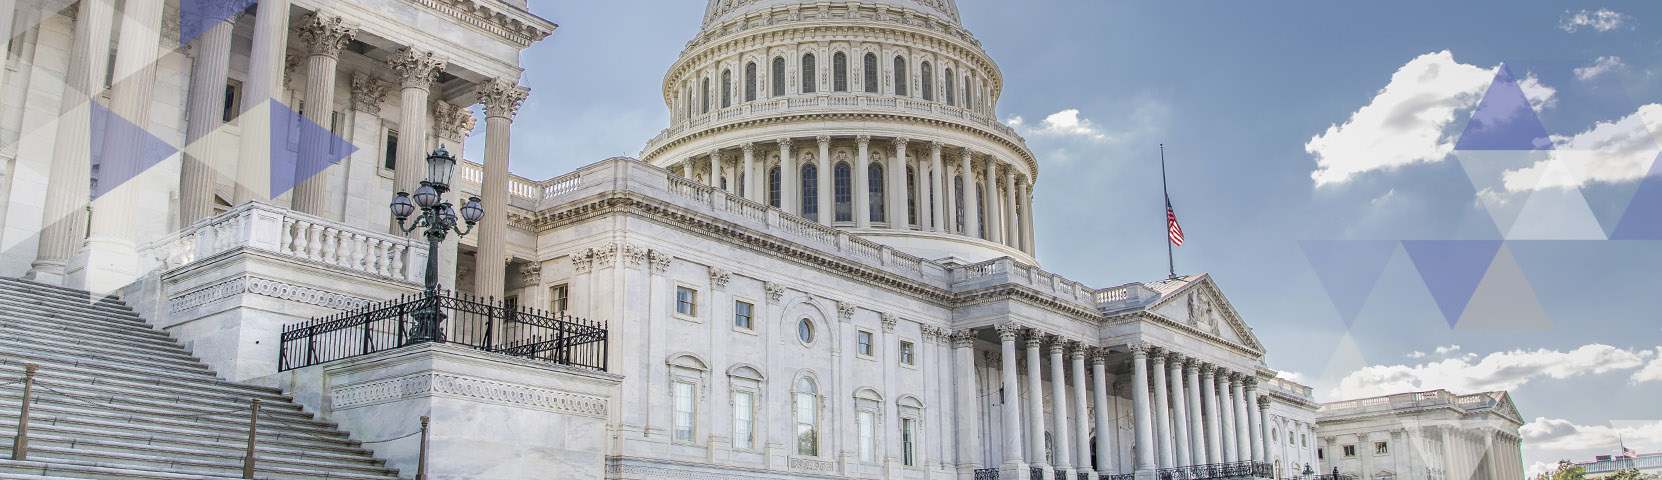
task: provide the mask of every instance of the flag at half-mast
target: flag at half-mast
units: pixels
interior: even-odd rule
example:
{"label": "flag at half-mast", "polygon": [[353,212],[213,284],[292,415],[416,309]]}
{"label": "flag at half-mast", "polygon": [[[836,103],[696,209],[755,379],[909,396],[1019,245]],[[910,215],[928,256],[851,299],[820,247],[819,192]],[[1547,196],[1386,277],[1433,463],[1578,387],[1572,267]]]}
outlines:
{"label": "flag at half-mast", "polygon": [[1184,239],[1182,230],[1178,222],[1168,195],[1165,200],[1166,202],[1166,209],[1168,228],[1168,232],[1170,241],[1173,245],[1182,246]]}

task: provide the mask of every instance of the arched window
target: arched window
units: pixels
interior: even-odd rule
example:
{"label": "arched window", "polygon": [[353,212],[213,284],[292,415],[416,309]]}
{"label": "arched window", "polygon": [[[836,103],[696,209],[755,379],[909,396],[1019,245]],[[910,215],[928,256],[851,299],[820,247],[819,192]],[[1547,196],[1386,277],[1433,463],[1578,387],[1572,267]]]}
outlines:
{"label": "arched window", "polygon": [[803,56],[801,62],[801,70],[799,73],[802,85],[802,93],[812,93],[816,92],[815,59],[814,55],[810,53]]}
{"label": "arched window", "polygon": [[834,207],[835,211],[834,222],[847,222],[852,221],[851,167],[847,162],[838,162],[834,168]]}
{"label": "arched window", "polygon": [[954,176],[954,195],[956,223],[953,230],[962,233],[965,220],[964,213],[964,182],[962,176]]}
{"label": "arched window", "polygon": [[721,98],[721,107],[726,108],[731,106],[731,71],[724,69],[721,78],[721,87],[722,91]]}
{"label": "arched window", "polygon": [[771,80],[772,84],[771,88],[772,96],[781,96],[785,94],[785,82],[786,78],[785,69],[785,61],[783,57],[776,57],[772,63]]}
{"label": "arched window", "polygon": [[884,201],[884,188],[883,169],[878,163],[872,163],[868,165],[868,175],[869,217],[872,222],[885,222],[884,214],[885,210]]}
{"label": "arched window", "polygon": [[963,86],[964,103],[966,108],[973,109],[975,104],[973,94],[973,84],[969,76],[965,76]]}
{"label": "arched window", "polygon": [[801,216],[806,219],[817,220],[818,216],[817,205],[817,167],[812,164],[805,164],[801,170]]}
{"label": "arched window", "polygon": [[867,53],[864,58],[863,65],[863,81],[865,93],[879,93],[878,78],[878,63],[876,55],[871,53]]}
{"label": "arched window", "polygon": [[757,75],[755,62],[749,62],[745,68],[745,80],[744,101],[748,102],[756,100],[756,75]]}
{"label": "arched window", "polygon": [[[978,222],[978,227],[977,238],[987,239],[987,224],[986,220],[987,216],[986,208],[978,208],[977,214]],[[985,186],[980,184],[976,194],[977,206],[985,206]]]}
{"label": "arched window", "polygon": [[847,73],[847,62],[846,55],[841,52],[836,52],[833,57],[833,88],[835,92],[848,92]]}
{"label": "arched window", "polygon": [[948,105],[956,105],[955,100],[955,83],[952,69],[948,68],[945,71],[946,82],[944,83],[945,87],[945,100]]}
{"label": "arched window", "polygon": [[894,82],[895,86],[894,91],[894,95],[904,96],[908,95],[907,88],[907,79],[905,58],[898,56],[894,57]]}
{"label": "arched window", "polygon": [[711,98],[710,94],[711,90],[710,85],[710,79],[706,77],[702,81],[701,95],[702,95],[701,103],[702,107],[702,113],[708,113],[711,106]]}
{"label": "arched window", "polygon": [[920,66],[921,84],[921,93],[924,100],[934,101],[933,95],[932,74],[931,64],[928,62],[922,62]]}
{"label": "arched window", "polygon": [[768,173],[768,189],[769,205],[776,208],[780,207],[781,171],[780,167],[774,166]]}
{"label": "arched window", "polygon": [[916,170],[908,165],[906,171],[907,203],[909,224],[915,225],[919,223],[917,205]]}
{"label": "arched window", "polygon": [[817,388],[811,379],[805,377],[797,382],[795,390],[795,417],[797,444],[796,455],[819,456],[817,423],[818,403]]}

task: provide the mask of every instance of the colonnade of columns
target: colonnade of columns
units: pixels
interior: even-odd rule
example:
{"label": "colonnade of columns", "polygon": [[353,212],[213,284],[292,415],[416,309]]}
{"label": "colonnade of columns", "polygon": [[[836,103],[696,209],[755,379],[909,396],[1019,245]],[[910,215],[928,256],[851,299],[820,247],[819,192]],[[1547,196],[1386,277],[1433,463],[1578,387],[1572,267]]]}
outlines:
{"label": "colonnade of columns", "polygon": [[[1129,345],[1131,378],[1125,383],[1132,401],[1132,465],[1119,465],[1117,453],[1122,447],[1116,426],[1117,412],[1111,403],[1117,378],[1109,366],[1113,358],[1123,362],[1123,355],[1044,334],[1015,323],[996,324],[1000,342],[1000,418],[1007,431],[1001,436],[1003,464],[994,466],[972,461],[958,468],[995,467],[1019,472],[1030,466],[1040,467],[1057,478],[1073,478],[1076,473],[1122,473],[1199,465],[1253,461],[1265,463],[1268,453],[1262,410],[1268,408],[1268,397],[1257,397],[1255,377],[1154,346],[1138,344]],[[973,412],[977,405],[971,384],[959,386],[958,409]],[[1048,418],[1044,411],[1040,364],[1048,365],[1051,406]],[[970,422],[976,415],[959,415],[960,432],[978,427]],[[971,341],[954,343],[959,357],[970,357]],[[1025,372],[1018,372],[1018,339],[1025,351]],[[1089,358],[1091,378],[1085,377]],[[1087,388],[1092,389],[1091,401],[1087,401]],[[1051,444],[1046,444],[1047,425]]]}
{"label": "colonnade of columns", "polygon": [[[828,226],[845,226],[859,229],[882,228],[965,235],[994,242],[1034,255],[1030,177],[992,156],[934,141],[921,141],[900,137],[878,140],[866,135],[847,137],[820,135],[812,139],[780,138],[744,142],[729,148],[713,148],[669,166],[672,172],[753,201],[768,204]],[[846,179],[836,175],[836,166],[847,161],[850,172]],[[867,166],[876,165],[883,178],[875,182],[870,176]],[[779,169],[777,187],[772,176],[775,167]],[[807,166],[815,167],[812,176],[804,172]]]}
{"label": "colonnade of columns", "polygon": [[[429,98],[433,84],[448,63],[442,54],[409,45],[387,58],[386,69],[376,72],[340,72],[340,53],[356,36],[360,26],[326,10],[312,11],[290,25],[290,0],[262,0],[256,7],[246,79],[240,89],[241,117],[233,204],[273,201],[270,170],[273,130],[267,123],[276,100],[285,98],[285,58],[291,33],[303,45],[305,82],[302,104],[294,106],[308,120],[326,128],[301,130],[290,206],[296,211],[328,218],[342,218],[341,212],[327,212],[327,170],[347,167],[325,164],[333,138],[326,129],[331,125],[340,75],[352,75],[355,101],[361,85],[374,88],[388,72],[400,86],[399,141],[394,178],[395,190],[414,191],[427,172],[424,166],[433,103]],[[103,268],[131,274],[136,267],[136,245],[147,239],[135,238],[133,201],[120,196],[132,193],[116,188],[112,197],[92,202],[92,222],[86,220],[91,178],[89,144],[94,134],[86,114],[59,118],[38,248],[29,277],[50,283],[64,284],[70,258],[87,245],[88,283],[102,277],[123,277],[92,270]],[[184,226],[213,215],[215,189],[218,142],[202,140],[222,126],[235,16],[211,27],[191,42],[193,58],[184,108],[189,112],[179,184],[178,224]],[[123,76],[114,79],[109,92],[110,111],[132,123],[145,125],[155,99],[155,72],[164,6],[162,0],[130,0],[121,5],[120,48],[113,65]],[[479,85],[475,95],[485,108],[488,138],[483,193],[487,215],[480,225],[482,245],[500,246],[505,235],[509,124],[527,91],[512,79],[488,79]],[[102,90],[99,81],[107,76],[107,49],[117,16],[113,2],[82,2],[77,17],[61,110],[84,108]],[[480,262],[480,294],[502,296],[502,262]],[[145,140],[134,134],[103,136],[104,152],[143,149]],[[108,178],[131,178],[137,166],[105,161],[98,175]],[[379,112],[379,93],[366,105],[353,104],[352,109]]]}

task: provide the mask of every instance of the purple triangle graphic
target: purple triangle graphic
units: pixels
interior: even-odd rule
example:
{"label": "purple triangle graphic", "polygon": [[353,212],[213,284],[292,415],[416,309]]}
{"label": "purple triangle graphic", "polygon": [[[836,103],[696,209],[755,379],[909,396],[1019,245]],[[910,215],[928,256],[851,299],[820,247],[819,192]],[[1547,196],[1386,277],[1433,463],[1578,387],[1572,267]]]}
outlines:
{"label": "purple triangle graphic", "polygon": [[233,16],[245,10],[250,6],[256,4],[259,0],[180,0],[180,41],[181,45],[189,42],[220,23],[228,20]]}
{"label": "purple triangle graphic", "polygon": [[92,194],[95,199],[111,191],[177,152],[173,146],[94,101],[89,103],[91,119],[90,152],[94,170],[97,174]]}
{"label": "purple triangle graphic", "polygon": [[1637,190],[1622,216],[1609,238],[1613,240],[1662,240],[1662,154],[1659,154],[1646,176],[1641,179]]}
{"label": "purple triangle graphic", "polygon": [[1477,106],[1455,145],[1455,150],[1553,150],[1551,140],[1532,107],[1506,65],[1502,64],[1497,70],[1495,78]]}
{"label": "purple triangle graphic", "polygon": [[[328,129],[304,117],[273,98],[270,102],[270,196],[274,199],[355,152],[357,148],[348,141],[332,134]],[[302,140],[321,138],[320,147],[308,147]]]}
{"label": "purple triangle graphic", "polygon": [[1501,246],[1501,240],[1403,240],[1403,246],[1451,328],[1457,323]]}
{"label": "purple triangle graphic", "polygon": [[1347,327],[1352,325],[1396,249],[1397,241],[1391,240],[1306,240],[1299,242],[1306,257]]}

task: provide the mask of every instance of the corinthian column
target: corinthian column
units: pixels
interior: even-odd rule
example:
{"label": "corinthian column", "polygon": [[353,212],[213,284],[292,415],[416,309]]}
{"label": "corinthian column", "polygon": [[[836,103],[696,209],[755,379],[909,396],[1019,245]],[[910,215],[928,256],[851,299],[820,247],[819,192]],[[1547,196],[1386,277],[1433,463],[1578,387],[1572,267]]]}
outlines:
{"label": "corinthian column", "polygon": [[1049,353],[1051,381],[1053,448],[1056,469],[1067,472],[1067,477],[1072,477],[1072,462],[1070,456],[1070,440],[1068,420],[1067,393],[1065,378],[1066,367],[1064,358],[1066,347],[1059,338],[1052,337]]}
{"label": "corinthian column", "polygon": [[1026,359],[1028,402],[1028,442],[1030,463],[1034,465],[1045,465],[1044,418],[1042,408],[1043,387],[1041,380],[1041,366],[1043,360],[1040,354],[1041,336],[1036,330],[1029,330],[1026,336]]}
{"label": "corinthian column", "polygon": [[1117,440],[1117,430],[1112,423],[1114,416],[1110,409],[1108,388],[1112,383],[1106,369],[1108,353],[1105,349],[1098,349],[1091,355],[1094,401],[1096,406],[1095,417],[1097,435],[1095,468],[1098,473],[1115,473],[1113,462]]}
{"label": "corinthian column", "polygon": [[[1151,406],[1153,413],[1155,442],[1153,446],[1157,449],[1155,457],[1159,468],[1172,468],[1175,459],[1172,444],[1171,425],[1169,415],[1166,358],[1165,352],[1151,347],[1153,384],[1152,383],[1153,402]],[[1145,384],[1139,384],[1139,388],[1151,388]]]}
{"label": "corinthian column", "polygon": [[1183,365],[1185,361],[1183,356],[1173,352],[1169,357],[1168,366],[1170,373],[1170,399],[1172,404],[1175,461],[1174,466],[1188,466],[1194,464],[1191,458],[1189,432],[1189,418],[1184,391]]}
{"label": "corinthian column", "polygon": [[890,228],[896,230],[908,230],[910,220],[907,214],[907,206],[911,201],[906,184],[906,150],[908,139],[903,137],[894,139],[895,153],[891,158],[888,170],[889,187],[886,202],[888,209],[886,217]]}
{"label": "corinthian column", "polygon": [[[419,50],[413,47],[407,47],[398,51],[388,58],[388,63],[401,84],[399,143],[402,148],[397,149],[395,161],[394,182],[395,191],[414,192],[426,174],[423,164],[428,126],[427,108],[430,85],[447,64],[447,60],[435,52]],[[486,210],[504,208],[499,204]]]}
{"label": "corinthian column", "polygon": [[290,0],[260,0],[256,6],[255,23],[249,60],[249,75],[243,85],[241,104],[245,110],[238,121],[240,132],[234,205],[240,205],[249,201],[267,202],[271,199],[270,182],[269,148],[272,141],[271,104],[283,90],[285,72]]}
{"label": "corinthian column", "polygon": [[755,148],[753,143],[747,141],[741,144],[742,157],[741,192],[743,198],[763,204],[765,200],[757,187],[759,175],[755,172],[754,156]]}
{"label": "corinthian column", "polygon": [[1248,409],[1246,405],[1246,398],[1243,391],[1243,374],[1238,374],[1232,376],[1230,384],[1232,398],[1234,406],[1234,431],[1236,438],[1236,461],[1251,461],[1250,445],[1251,441],[1249,432]]}
{"label": "corinthian column", "polygon": [[1004,210],[1003,219],[1005,230],[1003,241],[1008,246],[1019,249],[1022,241],[1018,233],[1017,222],[1020,221],[1016,207],[1016,200],[1017,192],[1015,186],[1015,178],[1016,174],[1012,165],[1004,168]]}
{"label": "corinthian column", "polygon": [[223,123],[222,111],[230,57],[230,51],[235,14],[230,19],[217,23],[193,41],[196,54],[192,63],[189,92],[186,106],[189,118],[186,135],[186,146],[181,163],[179,225],[185,226],[212,215],[216,178],[215,164],[218,157],[217,141],[202,141]]}
{"label": "corinthian column", "polygon": [[818,193],[816,197],[817,201],[818,219],[821,224],[829,226],[834,220],[833,197],[835,193],[832,184],[832,164],[829,154],[831,139],[830,135],[818,135],[816,139],[818,147],[818,152],[816,174],[816,181]]}
{"label": "corinthian column", "polygon": [[[977,458],[977,453],[980,449],[978,400],[976,383],[977,379],[974,363],[974,336],[972,330],[965,329],[953,332],[950,337],[953,348],[953,358],[955,377],[957,466],[960,471],[973,471],[983,465]],[[1013,340],[1006,342],[1013,349]]]}
{"label": "corinthian column", "polygon": [[1262,462],[1266,461],[1265,446],[1262,433],[1262,420],[1257,407],[1260,402],[1256,392],[1256,379],[1248,376],[1243,383],[1245,397],[1243,403],[1247,411],[1247,421],[1251,461]]}
{"label": "corinthian column", "polygon": [[480,232],[478,246],[475,294],[502,299],[505,279],[504,271],[505,261],[507,194],[510,159],[510,129],[513,117],[521,103],[528,95],[529,89],[499,78],[486,81],[478,86],[475,93],[484,108],[486,119],[486,144],[483,181],[481,189],[486,214],[479,224]]}
{"label": "corinthian column", "polygon": [[1073,398],[1072,403],[1074,414],[1074,442],[1076,455],[1074,464],[1081,470],[1091,470],[1089,441],[1090,435],[1090,416],[1087,404],[1087,380],[1085,366],[1086,348],[1082,345],[1076,342],[1070,348],[1069,356],[1071,366]]}
{"label": "corinthian column", "polygon": [[1207,464],[1213,464],[1226,462],[1221,443],[1221,418],[1219,414],[1218,397],[1216,393],[1216,367],[1202,362],[1199,366],[1200,374],[1200,383],[1204,412],[1204,420],[1206,432]]}
{"label": "corinthian column", "polygon": [[1130,347],[1133,354],[1133,382],[1130,389],[1133,396],[1135,443],[1134,453],[1135,463],[1134,472],[1155,469],[1154,445],[1155,441],[1152,427],[1151,408],[1148,387],[1149,383],[1148,350],[1146,346],[1134,344]]}
{"label": "corinthian column", "polygon": [[777,144],[780,152],[781,186],[780,204],[779,208],[793,215],[802,215],[800,193],[801,173],[791,153],[792,141],[789,137],[777,139]]}
{"label": "corinthian column", "polygon": [[866,135],[860,135],[856,137],[857,149],[857,163],[853,166],[852,205],[856,229],[871,229],[870,207],[869,164],[869,143],[870,137]]}
{"label": "corinthian column", "polygon": [[1022,244],[1021,249],[1030,256],[1036,256],[1035,241],[1033,237],[1032,200],[1029,183],[1023,182],[1018,184],[1020,206],[1019,210],[1020,218]]}
{"label": "corinthian column", "polygon": [[998,184],[997,180],[998,162],[990,155],[986,161],[985,178],[982,207],[985,212],[986,227],[984,239],[1002,244],[1002,222],[1005,220],[998,206]]}
{"label": "corinthian column", "polygon": [[943,144],[939,142],[930,142],[930,164],[931,168],[928,181],[931,186],[930,190],[932,194],[932,221],[929,226],[928,230],[939,233],[946,231],[947,225],[946,206],[948,198],[945,187],[945,172],[941,152]]}
{"label": "corinthian column", "polygon": [[1002,422],[1005,432],[1003,439],[1003,454],[1005,468],[1019,468],[1024,462],[1023,443],[1016,360],[1016,340],[1022,328],[1013,322],[996,325],[1001,341],[1001,388]]}
{"label": "corinthian column", "polygon": [[325,172],[332,134],[327,131],[331,119],[336,81],[336,68],[340,50],[357,34],[358,26],[346,21],[342,17],[321,12],[314,12],[303,17],[295,28],[301,41],[308,49],[306,85],[303,116],[323,129],[302,130],[299,155],[295,165],[294,179],[298,182],[294,187],[293,206],[295,210],[312,215],[325,216],[326,201],[325,196],[327,176]]}
{"label": "corinthian column", "polygon": [[79,7],[72,41],[54,144],[36,260],[32,263],[28,278],[45,283],[63,285],[69,258],[81,246],[86,235],[86,209],[90,191],[90,115],[85,110],[91,97],[98,94],[107,72],[107,58],[112,28],[113,6],[111,0],[84,0]]}
{"label": "corinthian column", "polygon": [[964,227],[964,235],[972,237],[979,238],[979,216],[980,206],[977,201],[977,188],[972,167],[972,161],[973,153],[969,148],[963,148],[960,154],[960,174],[963,183]]}
{"label": "corinthian column", "polygon": [[1207,437],[1203,412],[1199,375],[1199,361],[1191,357],[1183,363],[1186,380],[1187,406],[1191,415],[1187,427],[1190,432],[1192,464],[1204,464],[1211,463],[1208,456],[1206,439]]}
{"label": "corinthian column", "polygon": [[706,156],[708,167],[710,174],[707,180],[707,185],[718,190],[725,190],[721,183],[722,169],[722,162],[719,148],[712,148]]}
{"label": "corinthian column", "polygon": [[1235,421],[1234,398],[1231,393],[1230,381],[1233,374],[1219,366],[1216,379],[1218,395],[1220,427],[1220,436],[1224,462],[1233,462],[1241,460],[1235,443],[1238,438]]}

